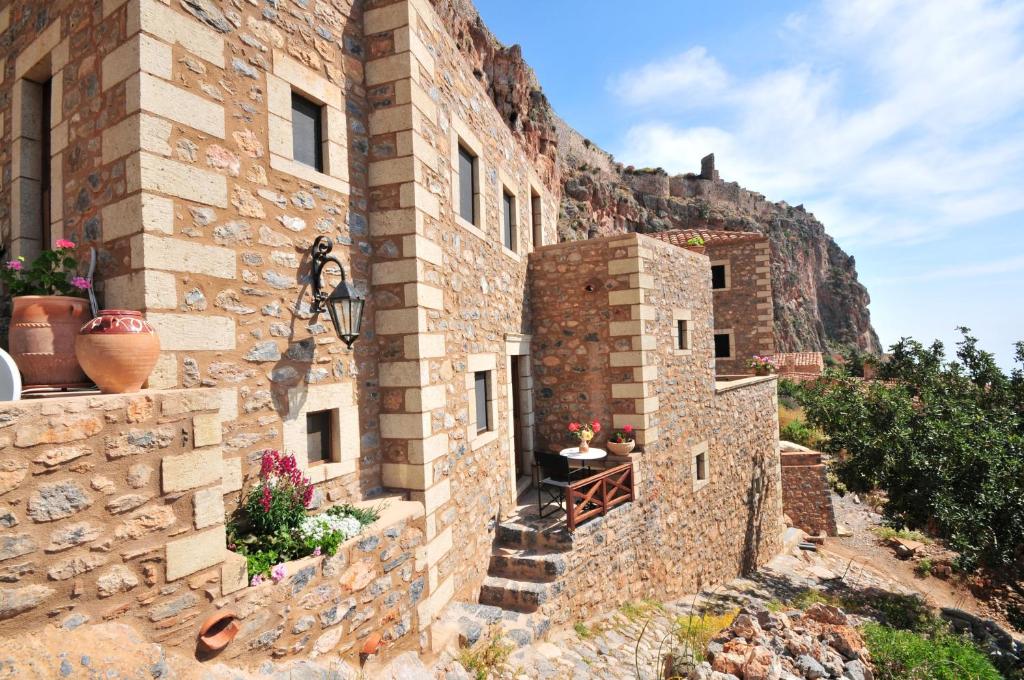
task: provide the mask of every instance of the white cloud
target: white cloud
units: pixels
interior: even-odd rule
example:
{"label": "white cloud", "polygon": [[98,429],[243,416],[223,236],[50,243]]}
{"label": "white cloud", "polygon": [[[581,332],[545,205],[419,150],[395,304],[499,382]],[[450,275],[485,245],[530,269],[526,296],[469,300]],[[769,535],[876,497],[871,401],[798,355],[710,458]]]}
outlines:
{"label": "white cloud", "polygon": [[708,112],[689,110],[686,116],[673,116],[669,105],[660,118],[633,125],[616,154],[623,162],[682,171],[694,169],[701,156],[715,151],[723,175],[776,200],[806,203],[844,242],[912,242],[940,238],[961,226],[1024,210],[1024,33],[1024,3],[965,0],[921,3],[914,0],[828,0],[812,10],[788,16],[777,29],[794,48],[790,64],[744,77],[729,74],[705,48],[694,48],[675,58],[633,69],[610,81],[610,90],[627,106],[648,105],[715,89]]}
{"label": "white cloud", "polygon": [[696,105],[708,97],[724,89],[728,84],[728,75],[717,61],[708,55],[704,47],[697,46],[667,59],[647,64],[638,69],[627,71],[610,81],[608,87],[631,105],[642,105],[656,102],[673,101],[683,105]]}

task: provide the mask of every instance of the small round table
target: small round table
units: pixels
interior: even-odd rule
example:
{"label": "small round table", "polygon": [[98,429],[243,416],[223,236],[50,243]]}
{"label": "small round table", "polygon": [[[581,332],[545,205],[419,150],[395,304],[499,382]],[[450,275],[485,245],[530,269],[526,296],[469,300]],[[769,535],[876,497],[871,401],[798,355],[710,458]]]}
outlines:
{"label": "small round table", "polygon": [[589,468],[586,461],[598,460],[607,456],[607,451],[592,447],[586,452],[581,452],[578,447],[570,447],[561,450],[560,455],[571,460],[581,461],[581,468],[585,467]]}

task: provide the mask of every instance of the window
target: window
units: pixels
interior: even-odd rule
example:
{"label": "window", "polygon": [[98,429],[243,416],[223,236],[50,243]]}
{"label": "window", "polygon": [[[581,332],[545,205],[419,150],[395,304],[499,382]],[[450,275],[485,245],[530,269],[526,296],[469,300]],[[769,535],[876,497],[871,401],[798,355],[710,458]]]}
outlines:
{"label": "window", "polygon": [[684,319],[677,319],[676,340],[676,349],[681,350],[685,350],[689,349],[689,336],[688,321]]}
{"label": "window", "polygon": [[541,198],[538,192],[531,188],[531,221],[533,241],[534,248],[544,245],[543,238],[542,207]]}
{"label": "window", "polygon": [[14,239],[11,255],[33,257],[42,250],[50,250],[52,243],[52,223],[56,216],[52,214],[51,207],[54,167],[52,156],[53,126],[53,79],[46,76],[49,67],[43,65],[34,69],[18,83],[20,108],[13,113],[19,117],[21,133],[15,140],[17,163],[12,166],[12,208],[14,212]]}
{"label": "window", "polygon": [[711,266],[712,288],[714,290],[724,289],[728,288],[728,278],[726,266],[725,264],[714,264]]}
{"label": "window", "polygon": [[474,388],[476,415],[476,422],[477,434],[492,430],[492,426],[489,409],[491,399],[489,373],[488,371],[478,371],[474,373]]}
{"label": "window", "polygon": [[458,148],[459,214],[464,220],[478,226],[478,217],[475,198],[478,188],[476,184],[476,172],[478,159],[460,143]]}
{"label": "window", "polygon": [[715,333],[714,338],[714,346],[715,358],[731,358],[731,334],[727,333]]}
{"label": "window", "polygon": [[693,490],[697,491],[708,485],[710,479],[709,456],[709,450],[707,442],[703,442],[691,448],[691,469]]}
{"label": "window", "polygon": [[319,172],[324,172],[323,149],[323,107],[319,104],[313,102],[292,91],[292,117],[293,159],[315,169]]}
{"label": "window", "polygon": [[502,196],[503,234],[503,244],[508,250],[516,251],[516,244],[517,240],[515,214],[516,216],[516,202],[515,198],[507,189],[503,189]]}
{"label": "window", "polygon": [[330,461],[333,444],[332,411],[326,410],[306,414],[307,450],[308,465],[312,465]]}

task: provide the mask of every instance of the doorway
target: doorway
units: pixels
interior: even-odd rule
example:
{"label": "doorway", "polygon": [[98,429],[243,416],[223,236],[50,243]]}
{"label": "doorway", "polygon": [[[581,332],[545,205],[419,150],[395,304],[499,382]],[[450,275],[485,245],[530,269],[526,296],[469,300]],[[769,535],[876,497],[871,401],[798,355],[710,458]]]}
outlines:
{"label": "doorway", "polygon": [[523,444],[523,428],[522,393],[521,356],[511,356],[512,412],[512,425],[514,460],[514,467],[516,480],[530,474],[524,459],[528,453]]}

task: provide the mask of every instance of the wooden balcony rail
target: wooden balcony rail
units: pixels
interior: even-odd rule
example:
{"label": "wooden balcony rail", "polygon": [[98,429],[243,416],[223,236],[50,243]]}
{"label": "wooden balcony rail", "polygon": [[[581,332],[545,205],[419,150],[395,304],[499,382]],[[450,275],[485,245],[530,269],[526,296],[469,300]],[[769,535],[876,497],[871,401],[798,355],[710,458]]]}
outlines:
{"label": "wooden balcony rail", "polygon": [[566,496],[567,522],[569,531],[573,532],[578,525],[598,515],[604,516],[611,508],[634,500],[633,463],[626,463],[608,469],[569,485]]}

